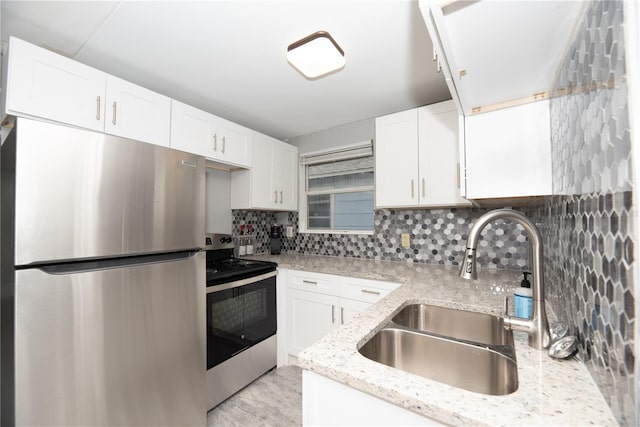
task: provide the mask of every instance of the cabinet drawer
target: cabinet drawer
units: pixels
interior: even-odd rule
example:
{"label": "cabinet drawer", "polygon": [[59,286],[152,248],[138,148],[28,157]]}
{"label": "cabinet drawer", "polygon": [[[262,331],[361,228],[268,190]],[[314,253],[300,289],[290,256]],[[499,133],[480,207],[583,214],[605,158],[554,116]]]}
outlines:
{"label": "cabinet drawer", "polygon": [[325,294],[338,296],[339,292],[340,282],[336,276],[326,275],[318,273],[295,272],[293,273],[289,282],[289,287],[295,289]]}
{"label": "cabinet drawer", "polygon": [[376,302],[400,286],[400,285],[396,283],[380,281],[351,278],[345,278],[341,287],[341,297],[360,301],[374,303]]}

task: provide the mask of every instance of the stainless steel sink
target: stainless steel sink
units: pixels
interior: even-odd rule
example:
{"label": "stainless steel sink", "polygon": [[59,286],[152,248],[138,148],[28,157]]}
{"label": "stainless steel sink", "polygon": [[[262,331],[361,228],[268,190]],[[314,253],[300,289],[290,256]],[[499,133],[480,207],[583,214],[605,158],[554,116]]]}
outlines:
{"label": "stainless steel sink", "polygon": [[468,340],[480,343],[496,345],[513,345],[513,333],[505,329],[503,319],[497,316],[487,314],[423,304],[412,304],[403,308],[392,320],[397,324],[408,328],[464,340]]}
{"label": "stainless steel sink", "polygon": [[512,332],[504,329],[501,318],[485,314],[414,303],[404,308],[386,325],[359,349],[360,354],[369,359],[382,364],[456,387],[475,392],[491,395],[504,395],[514,392],[518,387],[517,369]]}

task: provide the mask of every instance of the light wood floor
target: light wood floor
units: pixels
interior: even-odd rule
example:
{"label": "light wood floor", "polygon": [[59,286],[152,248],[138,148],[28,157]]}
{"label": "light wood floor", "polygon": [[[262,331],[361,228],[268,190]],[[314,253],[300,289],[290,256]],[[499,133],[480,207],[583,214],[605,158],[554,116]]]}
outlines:
{"label": "light wood floor", "polygon": [[278,427],[301,426],[302,422],[301,389],[301,369],[294,366],[286,366],[270,371],[207,413],[207,427]]}

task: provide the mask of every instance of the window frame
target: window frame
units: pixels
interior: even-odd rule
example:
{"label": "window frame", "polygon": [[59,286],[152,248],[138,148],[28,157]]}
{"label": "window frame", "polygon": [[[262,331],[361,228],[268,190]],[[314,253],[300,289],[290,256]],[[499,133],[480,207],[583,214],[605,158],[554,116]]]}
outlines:
{"label": "window frame", "polygon": [[[369,191],[372,191],[374,200],[374,207],[372,214],[375,212],[375,179],[373,184],[369,186],[340,188],[340,191],[322,190],[307,192],[307,166],[300,159],[311,154],[316,155],[338,151],[346,151],[355,148],[362,147],[365,143],[352,144],[309,153],[300,153],[298,178],[299,176],[299,233],[310,234],[332,234],[355,235],[373,235],[375,230],[352,230],[330,229],[319,229],[315,228],[311,229],[308,226],[308,203],[307,196],[312,195],[330,194]],[[335,214],[331,208],[331,217],[330,221],[332,225],[334,221],[333,215]],[[330,199],[333,207],[333,195]],[[375,175],[375,164],[374,166],[374,177]],[[371,144],[371,140],[366,142]]]}

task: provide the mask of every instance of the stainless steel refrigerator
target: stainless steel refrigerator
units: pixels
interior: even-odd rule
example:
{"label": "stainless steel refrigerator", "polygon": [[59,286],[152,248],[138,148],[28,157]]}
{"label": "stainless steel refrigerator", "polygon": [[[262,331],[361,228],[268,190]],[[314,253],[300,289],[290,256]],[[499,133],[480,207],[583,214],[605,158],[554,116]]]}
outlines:
{"label": "stainless steel refrigerator", "polygon": [[204,245],[204,158],[167,148],[73,128],[19,118],[1,149],[0,272],[1,279],[0,332],[1,425],[10,425],[206,425],[205,286],[205,254],[198,250]]}

